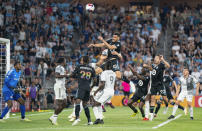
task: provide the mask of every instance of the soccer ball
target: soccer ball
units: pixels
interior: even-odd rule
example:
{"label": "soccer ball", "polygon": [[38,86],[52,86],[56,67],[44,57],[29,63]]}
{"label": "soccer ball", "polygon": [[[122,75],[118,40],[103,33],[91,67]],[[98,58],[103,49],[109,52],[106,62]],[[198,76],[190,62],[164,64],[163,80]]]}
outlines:
{"label": "soccer ball", "polygon": [[86,5],[86,10],[91,12],[94,11],[95,7],[94,4],[89,3],[87,4]]}

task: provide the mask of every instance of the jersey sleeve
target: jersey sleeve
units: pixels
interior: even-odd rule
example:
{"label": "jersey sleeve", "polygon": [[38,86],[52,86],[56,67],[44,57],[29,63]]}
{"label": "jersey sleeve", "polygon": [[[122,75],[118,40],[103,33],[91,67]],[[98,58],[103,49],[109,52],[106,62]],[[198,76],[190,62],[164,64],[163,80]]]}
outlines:
{"label": "jersey sleeve", "polygon": [[92,78],[95,78],[96,76],[95,70],[92,68]]}
{"label": "jersey sleeve", "polygon": [[106,81],[106,76],[105,72],[103,72],[100,77],[101,82],[102,81]]}
{"label": "jersey sleeve", "polygon": [[78,76],[79,70],[79,66],[77,66],[73,72],[72,75],[73,78],[76,78]]}
{"label": "jersey sleeve", "polygon": [[16,87],[17,85],[17,84],[13,78],[14,70],[12,70],[8,72],[5,78],[5,84],[9,87]]}
{"label": "jersey sleeve", "polygon": [[165,64],[161,62],[159,65],[160,69],[165,70]]}

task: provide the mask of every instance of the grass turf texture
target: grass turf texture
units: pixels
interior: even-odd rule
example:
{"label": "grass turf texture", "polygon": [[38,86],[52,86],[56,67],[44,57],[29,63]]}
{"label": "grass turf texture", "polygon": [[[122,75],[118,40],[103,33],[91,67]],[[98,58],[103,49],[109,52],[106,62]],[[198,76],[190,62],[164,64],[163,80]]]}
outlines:
{"label": "grass turf texture", "polygon": [[[82,111],[81,117],[81,121],[77,126],[73,126],[71,125],[72,123],[68,121],[68,116],[72,111],[72,109],[67,109],[62,112],[63,113],[59,115],[58,120],[59,125],[57,126],[53,126],[48,120],[48,119],[52,114],[53,111],[47,112],[28,112],[26,113],[27,117],[28,118],[32,120],[32,122],[28,122],[20,121],[20,113],[18,113],[14,117],[11,113],[11,118],[7,119],[5,123],[0,123],[0,131],[56,131],[127,131],[144,130],[175,131],[180,131],[178,130],[187,131],[202,131],[202,108],[194,108],[194,121],[190,120],[189,115],[185,116],[183,111],[182,111],[178,109],[176,116],[179,114],[183,114],[182,115],[181,117],[177,119],[172,121],[165,125],[156,129],[152,129],[152,127],[154,127],[166,121],[172,111],[172,107],[171,109],[170,107],[166,115],[162,114],[164,108],[162,108],[159,112],[157,117],[152,121],[142,121],[141,113],[139,112],[135,118],[131,118],[132,111],[129,108],[125,107],[116,107],[115,109],[107,108],[106,107],[107,111],[108,112],[104,113],[104,120],[105,124],[103,125],[96,125],[86,126],[87,120],[85,116],[84,111]],[[92,110],[90,106],[91,112],[91,116],[93,122],[95,119]]]}

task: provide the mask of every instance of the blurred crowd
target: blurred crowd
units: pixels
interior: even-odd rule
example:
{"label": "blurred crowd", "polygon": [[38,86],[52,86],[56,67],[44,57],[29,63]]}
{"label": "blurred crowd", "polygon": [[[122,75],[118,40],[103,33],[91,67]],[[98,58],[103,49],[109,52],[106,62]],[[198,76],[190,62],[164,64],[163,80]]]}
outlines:
{"label": "blurred crowd", "polygon": [[[178,77],[182,75],[181,70],[186,63],[190,68],[191,74],[201,81],[202,73],[201,45],[202,39],[202,9],[200,5],[195,8],[191,8],[186,4],[171,7],[165,6],[164,8],[157,10],[153,7],[139,7],[135,8],[131,6],[117,8],[114,6],[96,6],[96,10],[93,12],[86,12],[83,5],[74,0],[0,0],[0,37],[11,39],[11,64],[14,60],[18,60],[23,64],[23,68],[25,80],[29,87],[31,84],[34,78],[39,78],[39,83],[43,86],[40,90],[41,94],[44,98],[51,98],[54,81],[54,70],[57,58],[64,57],[67,59],[67,64],[66,68],[68,72],[71,72],[79,62],[80,56],[88,54],[91,58],[92,62],[96,62],[99,57],[101,52],[104,49],[94,48],[88,48],[89,44],[101,42],[96,38],[100,35],[109,40],[114,32],[119,32],[122,46],[122,54],[124,59],[121,63],[121,70],[128,78],[132,77],[132,74],[127,67],[128,64],[133,64],[135,69],[140,73],[143,63],[151,64],[153,57],[156,53],[160,42],[160,38],[168,28],[173,29],[172,43],[171,47],[172,51],[169,59],[171,64],[170,73],[177,82]],[[118,84],[115,94],[123,94],[121,84]],[[67,83],[69,87],[73,88],[76,86],[76,82],[72,81]]]}

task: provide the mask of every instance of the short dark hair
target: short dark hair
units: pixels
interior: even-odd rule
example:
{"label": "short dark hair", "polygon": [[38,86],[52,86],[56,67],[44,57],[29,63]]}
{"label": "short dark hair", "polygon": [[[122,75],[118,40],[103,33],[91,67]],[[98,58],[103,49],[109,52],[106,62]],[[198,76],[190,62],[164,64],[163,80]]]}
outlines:
{"label": "short dark hair", "polygon": [[120,33],[116,32],[112,34],[115,35],[120,36]]}
{"label": "short dark hair", "polygon": [[83,62],[85,63],[89,63],[89,56],[83,56]]}
{"label": "short dark hair", "polygon": [[108,61],[105,66],[105,70],[111,70],[113,65],[112,66],[112,61]]}
{"label": "short dark hair", "polygon": [[60,57],[57,62],[57,63],[61,63],[60,64],[64,62],[65,60],[65,58],[64,57]]}
{"label": "short dark hair", "polygon": [[14,66],[17,66],[15,65],[20,64],[20,62],[19,61],[15,61]]}

